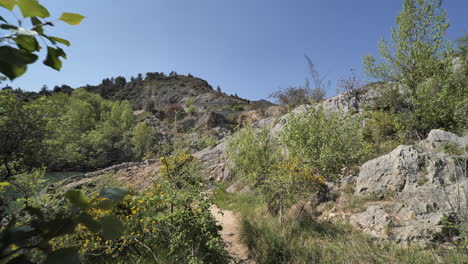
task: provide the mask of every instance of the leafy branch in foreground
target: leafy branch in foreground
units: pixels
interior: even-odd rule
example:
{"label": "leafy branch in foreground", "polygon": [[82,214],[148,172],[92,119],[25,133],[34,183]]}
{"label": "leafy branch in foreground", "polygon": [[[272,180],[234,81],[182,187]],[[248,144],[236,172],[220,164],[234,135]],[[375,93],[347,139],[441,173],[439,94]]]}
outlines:
{"label": "leafy branch in foreground", "polygon": [[[70,46],[70,42],[62,38],[46,34],[46,27],[53,27],[56,21],[62,21],[70,25],[79,25],[85,17],[81,15],[73,13],[64,13],[56,20],[47,20],[50,16],[49,11],[36,0],[0,0],[0,7],[7,10],[14,17],[13,21],[8,21],[0,15],[0,73],[12,80],[24,74],[27,69],[27,65],[31,64],[37,61],[38,57],[37,53],[45,46],[47,50],[47,55],[43,63],[47,66],[59,71],[62,66],[61,58],[66,59],[66,54],[59,44],[67,46]],[[17,6],[22,16],[17,15],[14,11]],[[41,40],[43,45],[39,44]]]}
{"label": "leafy branch in foreground", "polygon": [[123,200],[126,194],[126,190],[116,189],[104,189],[101,193],[99,198],[94,202],[87,197],[82,190],[70,190],[64,194],[70,205],[69,211],[62,214],[58,214],[51,217],[45,214],[41,208],[31,206],[24,208],[21,214],[27,216],[21,220],[18,224],[14,218],[0,233],[0,263],[33,263],[41,259],[45,258],[45,263],[63,263],[66,261],[69,263],[80,263],[80,257],[78,254],[77,248],[73,247],[54,248],[52,241],[65,235],[74,233],[78,225],[81,225],[94,233],[102,233],[105,240],[114,240],[120,237],[123,228],[121,222],[113,215],[105,215],[97,219],[88,213],[89,209],[94,205],[99,208],[111,209],[119,202]]}

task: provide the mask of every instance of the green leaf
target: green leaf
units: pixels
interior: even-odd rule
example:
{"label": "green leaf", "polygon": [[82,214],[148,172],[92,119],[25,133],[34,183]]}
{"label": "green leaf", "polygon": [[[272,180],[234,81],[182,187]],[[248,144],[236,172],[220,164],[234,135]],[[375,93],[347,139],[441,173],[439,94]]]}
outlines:
{"label": "green leaf", "polygon": [[9,182],[0,182],[0,187],[5,187],[11,185]]}
{"label": "green leaf", "polygon": [[19,27],[7,24],[2,24],[1,23],[0,28],[10,30],[17,30],[18,28]]}
{"label": "green leaf", "polygon": [[0,73],[6,76],[11,80],[13,80],[18,77],[25,73],[27,69],[27,65],[33,63],[37,60],[38,56],[30,52],[25,51],[21,50],[8,46],[0,46]]}
{"label": "green leaf", "polygon": [[107,198],[116,202],[120,202],[123,200],[127,193],[127,191],[122,189],[114,189],[108,188],[110,189],[103,189],[100,194],[101,197],[103,198]]}
{"label": "green leaf", "polygon": [[23,35],[19,35],[19,36],[13,39],[22,50],[28,51],[30,52],[39,51],[41,48],[38,42],[35,37],[31,36]]}
{"label": "green leaf", "polygon": [[92,218],[89,214],[84,213],[79,216],[78,221],[83,224],[90,230],[95,233],[99,232],[101,228],[101,224],[97,221]]}
{"label": "green leaf", "polygon": [[70,46],[71,45],[69,41],[58,37],[49,37],[48,36],[49,40],[54,40],[52,41],[58,42],[67,46]]}
{"label": "green leaf", "polygon": [[79,14],[73,13],[68,13],[64,12],[66,13],[62,13],[61,17],[59,19],[71,25],[76,25],[80,24],[85,17]]}
{"label": "green leaf", "polygon": [[47,56],[43,63],[48,66],[58,71],[60,70],[62,66],[62,62],[59,57],[65,58],[66,60],[66,55],[62,49],[60,48],[53,48],[48,46],[47,48],[48,52]]}
{"label": "green leaf", "polygon": [[43,6],[39,4],[39,2],[35,0],[19,0],[17,4],[18,4],[19,7],[24,18],[31,17],[35,16],[43,18],[49,17],[50,15],[49,11]]}
{"label": "green leaf", "polygon": [[0,6],[4,7],[9,10],[13,10],[16,4],[16,1],[14,0],[0,0]]}
{"label": "green leaf", "polygon": [[123,226],[116,216],[103,216],[100,221],[102,226],[102,227],[104,239],[109,240],[113,240],[118,239],[121,235],[123,230]]}
{"label": "green leaf", "polygon": [[69,200],[72,205],[79,208],[84,209],[88,208],[90,205],[89,199],[86,196],[83,191],[77,190],[70,190],[66,192],[65,197]]}
{"label": "green leaf", "polygon": [[65,263],[70,264],[80,264],[80,258],[76,248],[64,248],[51,252],[47,257],[45,264],[61,264]]}
{"label": "green leaf", "polygon": [[109,210],[113,208],[115,204],[115,202],[111,200],[107,199],[103,200],[102,200],[98,203],[97,207],[103,210]]}
{"label": "green leaf", "polygon": [[34,27],[33,30],[39,33],[39,34],[43,34],[44,33],[42,24],[43,24],[41,20],[40,20],[36,17],[31,17],[31,22]]}

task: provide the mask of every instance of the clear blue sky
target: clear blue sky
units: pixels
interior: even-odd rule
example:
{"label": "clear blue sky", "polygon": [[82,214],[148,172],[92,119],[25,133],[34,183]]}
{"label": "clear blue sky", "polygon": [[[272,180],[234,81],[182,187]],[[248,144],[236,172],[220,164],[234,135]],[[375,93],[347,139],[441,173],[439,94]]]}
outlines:
{"label": "clear blue sky", "polygon": [[[266,98],[270,93],[279,88],[303,84],[308,74],[308,68],[303,55],[308,54],[321,74],[327,74],[332,83],[328,96],[335,94],[337,80],[348,75],[350,68],[362,69],[362,55],[377,54],[377,43],[383,37],[389,39],[392,26],[403,0],[197,0],[84,0],[76,1],[51,0],[43,1],[54,17],[59,17],[61,11],[78,12],[87,17],[81,25],[73,27],[62,24],[50,29],[50,34],[69,39],[73,46],[66,49],[68,56],[61,71],[57,72],[38,63],[30,67],[26,74],[8,85],[37,92],[44,84],[51,88],[56,85],[67,84],[73,87],[89,84],[98,84],[104,78],[122,75],[128,79],[140,73],[177,71],[180,75],[190,73],[206,80],[214,87],[220,85],[225,92],[252,99]],[[453,39],[461,35],[464,30],[468,30],[468,0],[445,0],[444,6],[447,10],[450,23],[449,38]]]}

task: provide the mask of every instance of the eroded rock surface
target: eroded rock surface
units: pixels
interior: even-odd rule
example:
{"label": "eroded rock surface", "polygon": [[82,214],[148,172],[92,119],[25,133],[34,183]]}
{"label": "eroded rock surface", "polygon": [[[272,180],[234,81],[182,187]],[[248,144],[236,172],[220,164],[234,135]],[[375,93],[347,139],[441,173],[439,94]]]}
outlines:
{"label": "eroded rock surface", "polygon": [[197,159],[202,162],[207,170],[208,175],[210,180],[219,181],[226,181],[231,179],[231,175],[229,171],[228,167],[226,163],[226,158],[225,154],[226,150],[226,145],[227,145],[226,141],[219,142],[219,144],[212,148],[207,148],[194,154]]}
{"label": "eroded rock surface", "polygon": [[468,221],[468,189],[467,166],[468,157],[465,150],[463,155],[453,155],[437,149],[442,143],[450,143],[456,145],[462,152],[466,147],[468,137],[459,137],[454,134],[440,130],[433,130],[426,139],[415,146],[400,146],[390,153],[369,161],[362,165],[359,175],[356,180],[355,196],[373,196],[378,200],[377,205],[370,205],[362,212],[351,216],[351,222],[363,229],[368,234],[381,238],[388,238],[400,241],[409,241],[426,242],[440,239],[444,230],[442,219],[447,218],[456,221]]}

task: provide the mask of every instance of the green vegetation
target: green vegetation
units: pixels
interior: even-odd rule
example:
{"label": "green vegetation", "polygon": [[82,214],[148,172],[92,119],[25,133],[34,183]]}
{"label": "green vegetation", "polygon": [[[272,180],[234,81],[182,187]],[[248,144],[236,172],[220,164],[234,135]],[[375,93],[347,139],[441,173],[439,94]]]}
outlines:
{"label": "green vegetation", "polygon": [[451,130],[455,130],[467,125],[465,121],[456,118],[461,110],[466,115],[465,99],[468,93],[466,84],[468,81],[467,77],[468,65],[466,61],[466,54],[454,52],[451,44],[446,39],[446,31],[449,25],[447,20],[445,11],[441,8],[442,2],[437,0],[404,0],[402,10],[396,20],[397,28],[392,30],[392,40],[390,44],[383,40],[380,45],[381,61],[379,62],[372,56],[366,56],[364,59],[367,75],[375,80],[385,82],[380,105],[395,115],[402,134],[408,139],[422,139],[432,128],[441,128]]}
{"label": "green vegetation", "polygon": [[[59,45],[71,46],[69,41],[58,37],[51,36],[47,34],[47,27],[53,27],[55,22],[46,19],[50,17],[49,11],[36,0],[0,0],[0,6],[1,10],[13,13],[15,18],[14,22],[10,22],[0,17],[1,32],[0,43],[0,72],[11,80],[23,75],[26,71],[28,65],[34,63],[38,58],[37,54],[42,48],[42,42],[47,48],[47,56],[43,62],[47,66],[56,70],[60,70],[62,66],[62,62],[60,58],[66,59],[66,54]],[[81,23],[84,18],[82,15],[71,13],[63,13],[58,19],[70,25],[77,25]],[[17,6],[22,16],[18,15],[13,12]],[[27,21],[30,17],[30,27],[26,29]]]}
{"label": "green vegetation", "polygon": [[317,192],[324,188],[324,181],[323,177],[316,175],[311,167],[307,166],[296,156],[289,156],[283,153],[278,141],[266,128],[256,132],[252,127],[247,127],[237,132],[229,141],[227,155],[232,163],[231,170],[246,184],[250,185],[259,191],[268,209],[268,212],[274,215],[278,215],[281,223],[283,222],[285,210],[300,198],[304,198],[308,196],[312,193]]}
{"label": "green vegetation", "polygon": [[132,135],[131,142],[134,147],[134,151],[136,155],[139,159],[150,156],[152,151],[153,147],[157,141],[156,136],[156,131],[152,128],[148,126],[145,122],[139,122],[133,129],[131,133]]}
{"label": "green vegetation", "polygon": [[[325,111],[317,103],[324,98],[327,86],[310,59],[306,56],[313,82],[312,89],[308,80],[304,87],[283,89],[271,95],[282,104],[294,107],[300,104],[310,104],[303,113],[290,113],[281,132],[245,126],[227,139],[227,155],[230,172],[251,191],[247,194],[229,194],[221,188],[215,190],[214,198],[207,193],[206,171],[190,151],[216,146],[217,138],[208,133],[203,135],[183,134],[193,123],[183,123],[188,115],[193,121],[207,109],[225,113],[212,115],[207,122],[230,129],[242,120],[237,113],[252,108],[236,95],[224,98],[219,86],[216,92],[203,80],[171,73],[147,73],[145,78],[140,74],[129,82],[123,77],[104,79],[101,84],[74,90],[67,86],[57,87],[51,92],[45,87],[35,94],[7,89],[0,91],[0,257],[0,263],[107,263],[225,263],[229,261],[219,234],[220,229],[209,209],[214,200],[222,208],[241,213],[243,238],[256,260],[263,263],[466,263],[467,224],[464,216],[441,219],[448,238],[456,238],[453,249],[408,247],[373,240],[344,223],[319,220],[317,207],[322,201],[333,207],[337,196],[327,182],[337,184],[343,176],[355,174],[359,165],[377,155],[387,153],[399,144],[423,138],[432,129],[441,128],[455,132],[466,130],[468,73],[466,35],[460,38],[458,51],[445,38],[448,22],[439,0],[405,0],[390,42],[381,41],[381,61],[367,55],[364,60],[368,77],[378,81],[379,91],[376,106],[346,114]],[[46,65],[60,71],[65,53],[57,44],[70,45],[67,40],[45,34],[45,28],[55,25],[46,20],[50,13],[36,0],[0,0],[0,8],[11,11],[17,6],[22,15],[19,25],[13,25],[0,16],[0,28],[11,33],[1,37],[0,56],[0,73],[12,80],[24,74],[28,65],[37,60],[42,43],[47,47]],[[94,183],[77,185],[80,189],[64,190],[60,181],[77,173],[50,175],[51,171],[75,170],[80,172],[99,169],[113,164],[158,157],[159,163],[147,177],[159,176],[157,182],[146,190],[124,190],[113,172],[105,173]],[[353,214],[381,198],[374,195],[355,197],[351,184],[343,187],[342,209]],[[342,81],[342,88],[358,101],[364,86],[354,74],[350,79]],[[224,106],[216,104],[200,107],[195,92],[212,93],[229,103]],[[466,162],[460,156],[467,150],[446,142],[438,149],[453,156],[456,162]],[[64,12],[59,19],[71,25],[80,24],[83,16]],[[416,178],[419,185],[427,184],[426,172]],[[157,131],[152,127],[155,122],[167,122]],[[22,27],[26,18],[31,20],[31,28]],[[173,103],[190,95],[183,105]],[[170,129],[168,139],[158,135]],[[136,116],[133,109],[145,109]],[[46,38],[51,45],[37,40]],[[390,224],[383,232],[391,233]],[[200,133],[200,128],[189,131]],[[164,145],[158,146],[160,137]]]}
{"label": "green vegetation", "polygon": [[216,190],[214,198],[216,203],[222,208],[236,211],[241,213],[243,238],[258,263],[440,263],[463,263],[468,261],[467,255],[461,250],[425,249],[415,246],[404,247],[390,242],[381,242],[373,240],[345,223],[335,223],[315,220],[314,216],[305,214],[299,217],[289,216],[282,227],[275,218],[268,215],[267,209],[259,200],[255,193],[247,194],[230,194],[221,188]]}
{"label": "green vegetation", "polygon": [[[7,263],[30,260],[35,263],[57,258],[61,261],[65,259],[76,259],[76,263],[131,263],[135,262],[152,263],[170,263],[174,261],[184,263],[226,263],[228,258],[222,244],[218,233],[220,229],[210,211],[211,199],[203,193],[204,185],[201,177],[203,170],[191,154],[179,153],[161,158],[162,166],[159,173],[164,178],[151,188],[141,192],[130,192],[120,189],[101,189],[98,183],[94,189],[75,190],[54,194],[39,194],[40,184],[45,182],[43,170],[27,175],[17,175],[7,184],[2,184],[0,191],[9,199],[11,214],[6,215],[11,218],[10,224],[0,232],[1,248],[0,261]],[[15,215],[22,215],[20,225],[13,225],[16,221]],[[69,203],[60,202],[57,198],[65,196]]]}
{"label": "green vegetation", "polygon": [[181,154],[163,158],[163,166],[160,172],[163,176],[164,180],[143,192],[135,193],[125,196],[112,207],[108,206],[108,200],[96,199],[97,206],[92,206],[88,212],[91,217],[100,219],[106,215],[112,215],[117,223],[121,223],[120,233],[112,237],[106,237],[106,233],[96,233],[82,225],[76,227],[75,232],[54,239],[51,243],[53,248],[78,247],[83,263],[132,263],[136,262],[151,263],[226,263],[227,257],[218,234],[220,229],[210,211],[210,199],[206,194],[202,194],[202,185],[197,176],[197,163],[190,154]]}
{"label": "green vegetation", "polygon": [[0,91],[1,111],[0,131],[2,144],[0,148],[0,155],[3,161],[0,168],[1,179],[4,180],[13,175],[24,170],[45,165],[52,170],[65,169],[89,169],[102,167],[113,163],[139,159],[146,153],[155,142],[155,138],[147,126],[138,123],[132,133],[135,122],[132,108],[128,102],[112,102],[104,100],[98,95],[78,89],[70,95],[61,93],[27,102],[20,102],[10,90]]}
{"label": "green vegetation", "polygon": [[[397,17],[397,29],[393,30],[391,44],[384,41],[380,45],[381,62],[370,56],[364,59],[368,77],[380,82],[365,87],[353,72],[351,79],[342,81],[342,87],[359,103],[360,97],[366,90],[381,87],[375,106],[348,114],[325,111],[318,105],[313,105],[300,114],[290,113],[282,130],[274,135],[267,129],[244,128],[232,136],[228,142],[227,156],[232,163],[231,170],[241,182],[251,187],[251,194],[230,194],[218,189],[215,199],[220,207],[241,212],[244,240],[259,263],[374,263],[378,262],[389,263],[462,263],[467,261],[464,238],[452,243],[460,249],[424,249],[412,246],[405,248],[391,243],[374,241],[343,224],[319,221],[315,219],[314,201],[327,200],[332,204],[334,197],[322,197],[323,179],[339,182],[342,176],[356,173],[356,167],[373,157],[387,153],[400,144],[424,138],[430,130],[440,128],[454,132],[466,130],[466,104],[468,67],[463,39],[460,40],[459,52],[455,51],[444,36],[448,25],[445,12],[441,7],[441,1],[429,0],[403,0],[403,10]],[[371,195],[355,198],[349,186],[341,205],[346,212],[359,212],[367,202],[380,200],[377,196]],[[284,104],[293,106],[305,103],[308,90],[290,88],[272,95]],[[467,220],[446,219],[445,226],[452,234],[462,234]],[[305,201],[311,201],[311,211],[307,214],[288,213]],[[449,154],[461,154],[462,150],[446,143],[439,148]],[[428,179],[420,176],[417,183],[422,184]],[[384,231],[390,232],[390,225]],[[279,214],[280,222],[275,219]]]}
{"label": "green vegetation", "polygon": [[204,135],[199,139],[198,143],[199,149],[204,149],[209,147],[212,148],[215,146],[216,146],[217,141],[215,137],[210,135]]}
{"label": "green vegetation", "polygon": [[311,108],[308,113],[298,114],[292,114],[281,134],[282,140],[284,142],[291,154],[297,157],[301,157],[304,163],[318,171],[320,174],[329,179],[338,177],[345,170],[349,170],[352,166],[364,161],[368,158],[371,151],[371,146],[365,141],[363,131],[362,122],[358,116],[352,116],[339,113],[325,113],[323,109],[319,109]]}
{"label": "green vegetation", "polygon": [[57,263],[65,260],[72,261],[72,263],[80,263],[80,258],[75,247],[65,247],[53,248],[53,240],[68,234],[75,233],[75,229],[80,225],[85,226],[93,232],[101,234],[107,241],[120,236],[121,231],[121,224],[113,215],[105,214],[98,218],[93,218],[89,213],[91,206],[104,206],[105,203],[108,209],[114,208],[114,202],[119,202],[125,195],[124,190],[114,189],[106,189],[101,192],[99,203],[93,204],[98,198],[90,200],[82,191],[76,190],[71,190],[65,193],[67,204],[60,207],[50,208],[51,204],[47,203],[48,207],[41,207],[40,200],[24,200],[24,204],[17,214],[23,217],[17,221],[16,215],[13,215],[11,221],[0,231],[0,262],[5,263]]}

